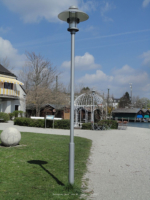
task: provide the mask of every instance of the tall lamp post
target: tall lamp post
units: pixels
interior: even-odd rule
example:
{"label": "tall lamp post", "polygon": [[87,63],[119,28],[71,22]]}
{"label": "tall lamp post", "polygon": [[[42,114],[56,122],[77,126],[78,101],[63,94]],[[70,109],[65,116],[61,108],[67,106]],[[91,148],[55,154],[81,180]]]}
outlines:
{"label": "tall lamp post", "polygon": [[94,100],[95,90],[92,91],[93,99],[93,128],[94,126]]}
{"label": "tall lamp post", "polygon": [[75,6],[70,6],[69,9],[63,12],[61,12],[58,16],[59,19],[68,23],[69,25],[68,31],[71,33],[71,82],[70,80],[71,86],[71,101],[70,120],[70,136],[69,153],[69,183],[73,185],[74,183],[74,49],[75,37],[75,33],[80,30],[77,28],[77,24],[80,22],[86,21],[89,17],[87,14],[81,11]]}

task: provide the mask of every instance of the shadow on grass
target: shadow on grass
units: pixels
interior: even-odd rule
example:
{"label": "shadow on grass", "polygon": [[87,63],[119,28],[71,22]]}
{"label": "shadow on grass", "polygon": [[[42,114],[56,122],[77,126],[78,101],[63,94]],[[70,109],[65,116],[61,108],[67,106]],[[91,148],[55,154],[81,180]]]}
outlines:
{"label": "shadow on grass", "polygon": [[48,163],[49,162],[38,160],[29,160],[31,161],[26,161],[30,164],[34,164],[38,165],[52,177],[59,185],[64,186],[66,186],[60,181],[51,173],[44,167],[43,166],[43,165]]}

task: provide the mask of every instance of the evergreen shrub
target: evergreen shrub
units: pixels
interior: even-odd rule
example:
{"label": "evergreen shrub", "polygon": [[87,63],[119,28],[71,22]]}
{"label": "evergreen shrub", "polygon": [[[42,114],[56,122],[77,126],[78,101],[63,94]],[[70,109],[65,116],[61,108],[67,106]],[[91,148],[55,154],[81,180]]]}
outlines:
{"label": "evergreen shrub", "polygon": [[14,120],[14,125],[26,126],[33,127],[44,127],[45,123],[44,125],[44,120],[40,119],[34,119],[22,117],[16,117]]}
{"label": "evergreen shrub", "polygon": [[[45,126],[45,120],[43,119],[34,119],[22,117],[23,118],[17,117],[14,120],[14,124],[17,125],[23,126],[36,127],[40,127],[44,128]],[[70,129],[70,120],[55,120],[54,123],[54,128],[61,129]],[[46,128],[53,128],[53,120],[46,120]]]}
{"label": "evergreen shrub", "polygon": [[16,111],[18,110],[15,111],[12,113],[15,118],[19,116],[22,117],[23,117],[24,112],[22,111]]}
{"label": "evergreen shrub", "polygon": [[91,130],[91,123],[83,123],[82,125],[82,129],[89,130]]}
{"label": "evergreen shrub", "polygon": [[[102,120],[97,123],[99,126],[105,125],[109,125],[107,126],[111,125],[111,129],[117,129],[118,127],[118,123],[114,120]],[[89,130],[91,130],[91,123],[83,123],[82,125],[82,129]]]}
{"label": "evergreen shrub", "polygon": [[70,120],[55,120],[54,123],[54,128],[61,129],[70,129]]}
{"label": "evergreen shrub", "polygon": [[6,122],[10,119],[9,114],[1,112],[0,113],[0,120],[4,121],[5,122]]}
{"label": "evergreen shrub", "polygon": [[14,114],[13,113],[9,113],[9,117],[11,121],[12,120],[14,116]]}
{"label": "evergreen shrub", "polygon": [[98,125],[101,125],[99,126],[104,125],[109,125],[107,126],[111,125],[111,129],[117,129],[118,128],[118,124],[117,121],[113,120],[102,120],[98,122]]}

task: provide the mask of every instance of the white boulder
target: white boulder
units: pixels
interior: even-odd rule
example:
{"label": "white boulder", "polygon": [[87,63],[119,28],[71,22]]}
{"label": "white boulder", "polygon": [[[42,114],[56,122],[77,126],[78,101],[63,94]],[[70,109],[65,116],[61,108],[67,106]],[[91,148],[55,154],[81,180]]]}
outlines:
{"label": "white boulder", "polygon": [[14,146],[18,145],[21,139],[21,135],[19,131],[15,128],[13,127],[9,127],[2,131],[0,138],[3,145],[6,146]]}

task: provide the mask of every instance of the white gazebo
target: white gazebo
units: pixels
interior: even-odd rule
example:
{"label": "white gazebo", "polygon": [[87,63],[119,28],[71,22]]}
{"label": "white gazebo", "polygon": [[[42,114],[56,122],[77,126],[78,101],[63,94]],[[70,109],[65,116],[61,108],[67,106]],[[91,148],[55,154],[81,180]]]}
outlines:
{"label": "white gazebo", "polygon": [[[79,126],[79,125],[81,122],[81,111],[84,110],[85,112],[85,116],[84,121],[86,122],[93,121],[94,114],[93,116],[93,114],[95,110],[101,107],[103,108],[103,105],[102,104],[104,100],[103,101],[103,97],[96,93],[94,94],[91,93],[93,92],[87,92],[89,93],[84,93],[80,95],[76,98],[74,102],[75,116],[75,126]],[[89,114],[90,112],[90,116],[89,118]]]}

